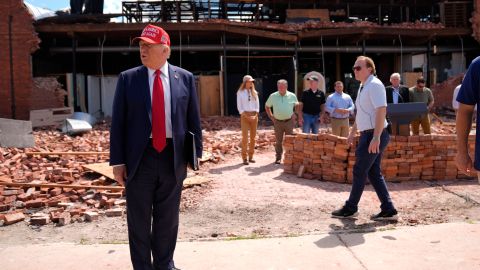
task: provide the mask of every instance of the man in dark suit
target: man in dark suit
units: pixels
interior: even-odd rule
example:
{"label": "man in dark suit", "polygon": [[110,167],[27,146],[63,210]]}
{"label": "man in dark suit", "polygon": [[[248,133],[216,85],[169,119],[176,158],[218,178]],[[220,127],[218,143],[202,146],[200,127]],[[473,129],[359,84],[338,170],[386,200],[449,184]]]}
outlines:
{"label": "man in dark suit", "polygon": [[386,92],[387,103],[392,103],[396,104],[401,103],[408,103],[409,101],[409,88],[403,85],[400,85],[400,74],[398,73],[393,73],[390,77],[390,79],[391,85],[385,88]]}
{"label": "man in dark suit", "polygon": [[141,61],[143,65],[123,72],[119,76],[114,100],[110,141],[110,164],[113,168],[115,180],[126,187],[128,233],[131,258],[134,269],[158,269],[165,270],[176,269],[173,262],[173,255],[176,243],[179,220],[179,207],[183,181],[187,173],[187,158],[184,145],[187,132],[191,131],[195,134],[196,152],[200,158],[202,152],[200,118],[193,74],[167,62],[171,52],[169,35],[161,28],[153,25],[148,25],[144,29],[139,39]]}

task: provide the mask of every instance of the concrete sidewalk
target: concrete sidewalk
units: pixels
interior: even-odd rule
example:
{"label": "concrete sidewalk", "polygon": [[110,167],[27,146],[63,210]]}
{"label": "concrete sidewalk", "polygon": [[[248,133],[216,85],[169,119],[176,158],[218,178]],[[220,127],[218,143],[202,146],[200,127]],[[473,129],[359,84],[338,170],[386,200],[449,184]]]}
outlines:
{"label": "concrete sidewalk", "polygon": [[[225,241],[178,242],[175,257],[177,266],[184,270],[231,269],[239,270],[252,269],[400,269],[463,269],[480,269],[480,224],[452,223],[446,224],[400,228],[370,233],[321,234],[296,237]],[[84,245],[68,243],[22,245],[23,246],[5,246],[0,243],[0,270],[29,269],[131,269],[129,258],[128,244],[106,244]]]}

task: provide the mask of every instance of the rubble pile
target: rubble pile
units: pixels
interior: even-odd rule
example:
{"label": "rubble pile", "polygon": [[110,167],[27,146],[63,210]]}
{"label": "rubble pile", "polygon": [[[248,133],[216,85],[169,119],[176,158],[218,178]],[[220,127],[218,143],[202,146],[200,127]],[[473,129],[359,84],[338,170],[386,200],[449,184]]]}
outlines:
{"label": "rubble pile", "polygon": [[454,89],[461,83],[463,78],[463,74],[456,75],[458,76],[451,77],[444,81],[440,83],[432,85],[431,89],[434,96],[434,107],[439,108],[443,107],[452,108],[452,102]]}
{"label": "rubble pile", "polygon": [[[99,215],[114,216],[123,215],[125,202],[123,195],[123,188],[119,187],[113,180],[87,170],[82,165],[104,162],[108,161],[109,133],[107,124],[103,123],[97,126],[95,130],[81,136],[71,137],[54,130],[46,128],[34,131],[36,147],[27,149],[9,148],[0,149],[0,182],[10,183],[6,185],[0,185],[0,222],[9,225],[27,219],[31,225],[43,225],[53,222],[59,225],[65,225],[71,222],[80,221],[94,221]],[[92,152],[84,155],[67,155],[63,154],[55,155],[34,155],[33,152],[80,152]]]}
{"label": "rubble pile", "polygon": [[64,106],[65,98],[67,91],[63,89],[63,85],[59,83],[55,77],[33,77],[33,87],[31,99],[32,101],[32,105],[30,109],[33,110],[53,108],[59,108]]}
{"label": "rubble pile", "polygon": [[[217,163],[225,159],[226,154],[227,155],[241,154],[241,144],[242,138],[240,128],[240,119],[237,117],[208,117],[202,119],[203,137],[203,156],[200,162],[206,162],[208,161]],[[257,129],[256,149],[259,150],[266,149],[275,144],[275,136],[272,129],[264,130],[263,121],[260,121],[258,131]]]}
{"label": "rubble pile", "polygon": [[[51,127],[38,129],[33,132],[35,139],[36,146],[32,148],[21,149],[17,148],[0,148],[0,184],[0,208],[0,222],[7,226],[26,219],[32,225],[45,225],[53,222],[58,225],[64,225],[71,222],[94,221],[103,216],[122,216],[125,210],[125,201],[123,188],[111,179],[84,167],[89,164],[106,163],[109,159],[109,122],[101,122],[91,131],[78,136],[70,136],[62,133]],[[240,122],[238,117],[209,117],[202,120],[204,147],[202,162],[220,162],[227,155],[240,153],[241,134],[240,130]],[[200,197],[206,192],[202,183],[201,187],[193,184],[182,197],[181,210],[197,206]],[[264,149],[274,144],[275,138],[272,130],[259,130],[257,140],[257,149]]]}
{"label": "rubble pile", "polygon": [[409,29],[441,29],[446,27],[440,23],[424,22],[417,21],[415,22],[407,22],[384,25],[380,25],[375,22],[363,21],[345,22],[317,21],[311,20],[304,23],[288,23],[282,24],[258,21],[254,22],[237,22],[220,19],[212,19],[207,21],[210,23],[216,23],[228,25],[245,27],[257,29],[278,31],[283,32],[288,32],[292,33],[307,30],[338,28],[363,28],[367,27],[374,28],[378,28]]}

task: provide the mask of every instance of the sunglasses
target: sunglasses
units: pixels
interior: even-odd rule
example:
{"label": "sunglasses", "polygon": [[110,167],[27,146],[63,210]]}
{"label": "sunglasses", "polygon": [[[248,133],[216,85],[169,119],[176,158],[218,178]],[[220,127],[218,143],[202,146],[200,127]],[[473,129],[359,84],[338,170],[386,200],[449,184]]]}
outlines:
{"label": "sunglasses", "polygon": [[352,67],[353,71],[359,71],[363,68],[360,66],[354,66]]}

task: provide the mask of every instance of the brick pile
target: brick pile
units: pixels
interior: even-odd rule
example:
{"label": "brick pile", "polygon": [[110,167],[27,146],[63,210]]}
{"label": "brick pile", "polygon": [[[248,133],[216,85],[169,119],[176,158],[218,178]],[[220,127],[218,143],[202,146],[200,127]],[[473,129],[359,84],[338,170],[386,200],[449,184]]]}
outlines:
{"label": "brick pile", "polygon": [[[384,153],[382,161],[382,171],[387,181],[443,180],[461,179],[468,177],[457,170],[454,159],[456,154],[456,135],[422,135],[420,136],[391,136],[391,140]],[[304,134],[299,134],[292,136],[286,136],[284,144],[285,153],[284,162],[284,172],[292,174],[296,174],[307,179],[315,179],[343,183],[352,183],[353,166],[356,160],[355,155],[356,141],[350,149],[347,145],[346,140],[347,139],[327,134],[310,135]],[[473,154],[474,148],[475,135],[470,135],[469,141],[470,151]]]}
{"label": "brick pile", "polygon": [[435,84],[431,87],[434,98],[434,107],[438,108],[439,107],[443,107],[452,108],[452,102],[454,89],[461,83],[463,78],[463,74],[460,74],[449,78],[441,83]]}
{"label": "brick pile", "polygon": [[[88,164],[107,162],[110,156],[104,153],[109,151],[109,122],[104,122],[96,125],[91,132],[72,137],[61,133],[51,128],[36,129],[33,133],[37,147],[24,149],[12,148],[0,148],[0,182],[7,182],[16,184],[23,183],[21,187],[14,187],[0,184],[0,224],[8,225],[24,220],[33,225],[55,224],[62,225],[78,221],[95,221],[101,216],[118,216],[123,214],[125,202],[122,191],[105,189],[94,189],[90,186],[111,187],[119,188],[113,180],[92,172],[82,166]],[[227,155],[240,153],[241,136],[239,130],[240,123],[239,118],[231,117],[219,118],[214,117],[202,119],[202,126],[204,130],[204,157],[203,162],[219,162]],[[257,148],[261,149],[272,146],[275,140],[272,130],[261,130],[258,135]],[[191,196],[182,196],[182,208],[194,206],[196,198],[204,192],[193,187],[194,191]],[[89,155],[27,155],[26,152],[94,152],[99,154]],[[43,184],[76,185],[81,187],[76,189],[69,187],[30,187],[29,184]],[[229,130],[219,130],[223,123]]]}
{"label": "brick pile", "polygon": [[209,23],[213,23],[245,27],[257,29],[268,30],[291,33],[294,32],[306,31],[318,29],[345,28],[385,28],[394,30],[399,29],[442,29],[446,27],[440,23],[424,22],[419,21],[411,22],[395,23],[387,25],[380,25],[375,22],[362,21],[348,22],[315,21],[311,20],[304,23],[288,23],[282,24],[258,21],[254,22],[238,22],[221,19],[212,19],[207,21]]}
{"label": "brick pile", "polygon": [[317,135],[307,134],[299,134],[295,136],[285,136],[284,149],[285,153],[284,160],[284,172],[296,174],[300,170],[300,175],[308,179],[317,179],[342,183],[345,182],[347,166],[348,150],[348,146],[345,138],[343,138],[328,134],[321,134]]}
{"label": "brick pile", "polygon": [[24,152],[101,152],[108,151],[109,143],[108,125],[104,123],[97,126],[92,132],[75,137],[71,137],[54,130],[38,130],[34,132],[37,147],[28,149],[6,148],[0,148],[0,181],[12,183],[73,185],[79,185],[86,188],[52,187],[8,187],[0,184],[0,222],[9,225],[27,219],[31,225],[45,225],[53,222],[59,225],[65,225],[71,222],[87,220],[93,220],[88,213],[96,213],[96,215],[117,216],[123,214],[125,202],[122,191],[117,190],[111,191],[107,189],[103,190],[92,189],[88,186],[117,186],[113,180],[91,173],[81,165],[108,161],[108,154],[89,155],[29,156]]}
{"label": "brick pile", "polygon": [[[236,155],[241,153],[241,143],[242,139],[241,132],[239,132],[240,126],[240,117],[218,117],[214,116],[212,117],[208,117],[202,118],[203,140],[203,148],[204,150],[201,162],[208,162],[206,161],[217,163],[225,159],[225,155]],[[258,129],[257,131],[256,146],[256,150],[262,150],[271,147],[275,142],[275,136],[273,130]],[[259,120],[259,127],[264,127],[265,121]]]}

